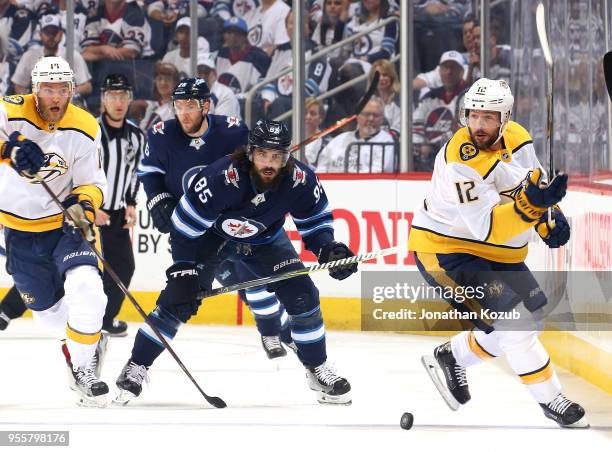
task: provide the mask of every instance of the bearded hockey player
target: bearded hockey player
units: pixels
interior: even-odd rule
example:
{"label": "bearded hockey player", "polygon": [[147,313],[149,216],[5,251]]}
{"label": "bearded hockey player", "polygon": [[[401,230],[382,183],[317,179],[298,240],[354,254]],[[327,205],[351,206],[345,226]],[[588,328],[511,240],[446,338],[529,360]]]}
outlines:
{"label": "bearded hockey player", "polygon": [[[152,319],[160,329],[174,336],[181,323],[187,322],[199,306],[199,282],[205,290],[210,289],[217,267],[226,260],[239,261],[259,278],[304,268],[294,248],[283,229],[286,213],[291,214],[307,248],[316,254],[321,263],[354,255],[347,246],[334,240],[331,211],[325,194],[315,174],[305,165],[289,156],[291,138],[286,126],[280,122],[260,120],[249,135],[248,147],[221,159],[197,174],[178,204],[172,216],[173,227],[177,230],[175,246],[197,251],[196,264],[184,262],[175,264],[168,272],[168,284],[159,299]],[[318,291],[309,276],[301,276],[268,285],[268,290],[273,290],[287,311],[292,335],[300,361],[304,364],[311,390],[316,391],[320,402],[345,404],[351,401],[349,381],[337,374],[326,362],[325,330],[321,313]],[[130,360],[118,380],[118,385],[126,394],[138,395],[149,367],[164,349],[158,342],[135,343]],[[330,269],[330,276],[342,280],[358,270],[355,265]],[[130,377],[130,365],[138,367],[138,379]]]}
{"label": "bearded hockey player", "polygon": [[[4,165],[0,165],[0,221],[4,227],[7,252],[7,267],[22,298],[33,313],[34,319],[66,340],[61,347],[68,366],[71,388],[78,393],[80,405],[105,406],[108,387],[100,378],[100,369],[107,339],[100,334],[106,303],[97,258],[80,233],[91,243],[95,242],[94,219],[95,211],[101,206],[106,186],[106,179],[99,160],[100,130],[94,116],[69,103],[74,91],[73,72],[67,62],[59,57],[45,57],[37,62],[32,72],[32,94],[4,97],[0,102],[0,153]],[[37,180],[36,175],[44,180],[63,203],[70,215],[66,217]]]}
{"label": "bearded hockey player", "polygon": [[[483,299],[460,303],[451,298],[447,300],[456,310],[478,312],[478,305],[497,311],[507,312],[522,303],[528,317],[539,318],[547,299],[524,262],[527,255],[527,242],[534,228],[550,248],[562,247],[570,238],[569,224],[557,204],[566,195],[567,175],[559,174],[548,184],[543,183],[543,169],[536,156],[530,135],[522,126],[510,120],[513,98],[506,81],[483,79],[474,83],[465,96],[461,118],[463,127],[443,146],[436,157],[431,187],[422,207],[415,216],[410,233],[409,249],[414,251],[418,268],[429,284],[440,287],[485,287]],[[449,406],[455,410],[470,400],[465,368],[503,355],[548,417],[564,427],[586,427],[584,408],[564,396],[548,355],[538,337],[540,331],[511,331],[499,329],[498,324],[479,317],[473,321],[476,329],[462,332],[434,350],[434,357],[423,357],[424,365]],[[552,208],[554,224],[548,221],[547,208]],[[439,371],[443,371],[446,384],[439,378]]]}
{"label": "bearded hockey player", "polygon": [[[186,190],[189,183],[200,170],[220,158],[230,154],[238,147],[247,143],[248,130],[244,123],[235,117],[209,114],[211,93],[205,81],[198,78],[188,78],[180,81],[173,93],[173,101],[176,114],[176,119],[156,123],[148,132],[148,146],[143,159],[138,169],[138,175],[144,186],[148,199],[147,207],[150,211],[155,228],[164,233],[170,232],[171,226],[170,218],[178,200]],[[270,359],[286,355],[280,340],[283,310],[274,294],[255,289],[240,294],[251,310],[255,318],[265,352]],[[225,285],[236,282],[236,278],[243,279],[251,279],[246,271],[239,265],[227,266],[219,272],[219,282]],[[285,341],[290,343],[289,330],[285,328]],[[182,260],[174,253],[176,259]]]}

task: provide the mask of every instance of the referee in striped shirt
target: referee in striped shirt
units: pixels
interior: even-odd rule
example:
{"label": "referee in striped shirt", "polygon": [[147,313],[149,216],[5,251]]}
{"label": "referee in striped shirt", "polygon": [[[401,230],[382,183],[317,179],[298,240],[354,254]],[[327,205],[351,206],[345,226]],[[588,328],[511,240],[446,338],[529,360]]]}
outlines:
{"label": "referee in striped shirt", "polygon": [[[131,241],[130,232],[136,221],[136,197],[139,187],[136,171],[137,166],[142,156],[146,143],[146,136],[135,124],[126,118],[133,95],[131,86],[127,78],[121,74],[110,74],[104,79],[101,90],[102,113],[98,120],[102,132],[101,145],[101,154],[102,162],[107,179],[107,194],[101,209],[97,211],[95,221],[99,227],[104,257],[127,288],[134,273],[135,263]],[[124,294],[105,271],[103,276],[104,290],[108,298],[102,329],[113,336],[127,336],[127,324],[115,318],[119,312],[124,298]]]}

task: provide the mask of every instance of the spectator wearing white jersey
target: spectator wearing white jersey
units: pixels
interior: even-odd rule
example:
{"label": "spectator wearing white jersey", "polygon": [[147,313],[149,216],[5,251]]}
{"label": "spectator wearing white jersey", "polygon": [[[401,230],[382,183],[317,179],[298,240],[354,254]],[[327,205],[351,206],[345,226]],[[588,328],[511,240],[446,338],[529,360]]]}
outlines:
{"label": "spectator wearing white jersey", "polygon": [[178,71],[174,65],[159,61],[155,64],[154,73],[154,100],[145,100],[141,99],[133,101],[130,107],[130,116],[141,119],[139,125],[141,130],[145,131],[154,124],[159,121],[163,121],[171,119],[175,116],[172,106],[172,93],[180,78]]}
{"label": "spectator wearing white jersey", "polygon": [[[311,137],[320,131],[326,115],[325,108],[323,102],[312,97],[306,99],[305,104],[306,109],[304,122],[305,126],[305,137]],[[318,171],[319,159],[320,155],[331,139],[330,134],[312,142],[306,145],[304,149],[304,155],[307,163],[316,171]]]}
{"label": "spectator wearing white jersey", "polygon": [[[42,22],[42,17],[48,14],[55,14],[59,15],[62,29],[66,30],[67,18],[67,0],[43,0],[43,1],[34,1],[35,11],[39,19],[38,24],[34,32],[33,40],[37,41],[40,40],[40,33]],[[73,13],[74,51],[81,52],[81,44],[85,36],[85,29],[88,11],[81,3],[75,1]],[[66,35],[64,34],[59,45],[60,49],[66,48]]]}
{"label": "spectator wearing white jersey", "polygon": [[384,120],[384,105],[380,98],[372,97],[357,117],[357,130],[343,133],[335,137],[324,149],[319,156],[317,168],[318,172],[339,173],[389,173],[395,171],[396,150],[395,141],[389,132],[382,128]]}
{"label": "spectator wearing white jersey", "polygon": [[[323,6],[323,12],[320,21],[317,22],[312,35],[312,40],[321,47],[327,47],[342,40],[346,24],[348,20],[348,16],[349,0],[325,0]],[[340,54],[340,49],[335,50],[329,54],[330,59],[337,58]]]}
{"label": "spectator wearing white jersey", "polygon": [[224,44],[217,56],[217,71],[219,75],[218,81],[232,89],[239,99],[266,74],[270,65],[270,57],[261,49],[250,44],[247,36],[248,28],[245,20],[238,17],[232,17],[223,24],[223,32]]}
{"label": "spectator wearing white jersey", "polygon": [[208,86],[211,93],[211,98],[212,102],[210,107],[209,112],[218,115],[232,116],[241,119],[240,105],[236,96],[232,90],[223,84],[217,82],[216,61],[214,54],[208,53],[198,55],[197,66],[197,76],[202,79],[206,80]]}
{"label": "spectator wearing white jersey", "polygon": [[[25,94],[30,92],[31,78],[31,74],[34,67],[41,57],[46,56],[57,56],[66,57],[66,47],[60,48],[60,43],[62,42],[64,34],[61,27],[61,21],[59,15],[48,14],[43,16],[40,21],[40,36],[43,46],[37,46],[31,48],[23,54],[16,68],[11,80],[14,85],[14,89],[17,94]],[[78,51],[74,51],[73,56],[73,66],[75,86],[75,94],[87,95],[92,92],[91,75],[85,61]]]}
{"label": "spectator wearing white jersey", "polygon": [[394,65],[388,60],[378,60],[372,66],[369,76],[370,84],[374,76],[375,72],[379,71],[380,77],[377,92],[384,105],[384,113],[386,125],[388,129],[392,129],[395,133],[399,133],[401,127],[400,94],[400,84],[398,75]]}
{"label": "spectator wearing white jersey", "polygon": [[285,27],[285,19],[291,8],[281,0],[261,0],[261,4],[255,9],[250,11],[244,17],[248,27],[248,36],[250,44],[263,50],[271,56],[276,47],[287,42],[288,38]]}
{"label": "spectator wearing white jersey", "polygon": [[[394,54],[399,35],[398,21],[392,21],[383,28],[379,28],[365,35],[353,42],[352,51],[352,57],[371,63],[380,59],[390,59]],[[393,2],[388,0],[361,0],[355,14],[346,26],[344,31],[345,37],[350,36],[379,23],[395,13],[398,9],[397,5]]]}
{"label": "spectator wearing white jersey", "polygon": [[85,38],[82,44],[84,49],[82,53],[83,58],[89,62],[106,59],[113,60],[126,60],[149,57],[154,54],[151,45],[151,29],[141,8],[136,1],[116,0],[106,0],[100,4],[94,14],[88,18],[85,29]]}
{"label": "spectator wearing white jersey", "polygon": [[[190,17],[183,17],[176,22],[175,39],[179,47],[164,54],[162,61],[173,64],[179,72],[181,78],[192,77],[191,69],[190,50],[190,37],[191,21]],[[210,52],[210,46],[208,41],[203,37],[199,35],[197,42],[197,54],[206,53]]]}

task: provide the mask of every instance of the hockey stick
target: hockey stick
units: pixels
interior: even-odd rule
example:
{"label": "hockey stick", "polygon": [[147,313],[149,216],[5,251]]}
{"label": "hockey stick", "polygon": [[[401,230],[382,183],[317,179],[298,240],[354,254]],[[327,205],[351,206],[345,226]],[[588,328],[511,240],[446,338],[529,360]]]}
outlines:
{"label": "hockey stick", "polygon": [[372,81],[368,89],[357,105],[355,112],[350,116],[341,119],[325,129],[316,133],[302,142],[291,147],[289,151],[290,153],[294,152],[316,140],[329,134],[341,128],[355,120],[372,97],[377,90],[380,76],[380,72],[376,71],[372,79]]}
{"label": "hockey stick", "polygon": [[337,267],[341,267],[383,256],[397,254],[398,250],[396,246],[384,249],[357,255],[321,264],[317,264],[306,268],[279,274],[279,275],[265,277],[217,288],[204,293],[203,299],[218,295],[268,284],[300,276],[304,276],[319,271]]}
{"label": "hockey stick", "polygon": [[[106,271],[143,318],[145,322],[153,331],[157,337],[175,360],[183,371],[196,387],[209,404],[217,408],[225,408],[227,405],[221,398],[207,395],[202,389],[175,352],[168,342],[163,336],[159,330],[150,320],[143,309],[130,292],[125,286],[115,272],[96,247],[86,239],[83,231],[79,229],[80,234],[91,250],[102,263]],[[37,173],[33,176],[43,187],[65,216],[75,223],[73,218],[63,205],[59,199],[43,179]]]}
{"label": "hockey stick", "polygon": [[605,79],[606,86],[609,96],[612,102],[612,51],[605,53],[603,60],[603,67]]}
{"label": "hockey stick", "polygon": [[[547,109],[546,149],[548,164],[548,182],[550,183],[554,177],[553,144],[554,137],[553,132],[554,119],[553,114],[553,93],[554,65],[548,37],[546,29],[546,21],[544,3],[540,2],[537,7],[536,12],[536,26],[539,39],[547,68],[547,88],[546,93]],[[554,220],[552,216],[552,208],[548,208],[548,223],[552,229],[554,226]]]}

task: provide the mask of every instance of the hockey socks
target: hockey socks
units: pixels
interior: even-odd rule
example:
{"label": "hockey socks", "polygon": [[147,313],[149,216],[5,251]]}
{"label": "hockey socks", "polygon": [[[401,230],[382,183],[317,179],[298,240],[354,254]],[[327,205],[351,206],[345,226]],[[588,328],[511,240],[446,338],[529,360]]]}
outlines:
{"label": "hockey socks", "polygon": [[[131,360],[139,365],[150,367],[158,356],[163,352],[165,348],[151,327],[145,323],[140,327],[135,339],[134,345],[132,351],[132,356]],[[150,313],[148,317],[150,321],[154,324],[167,341],[171,341],[175,336],[180,325],[180,321],[162,307],[158,306],[155,310]]]}

